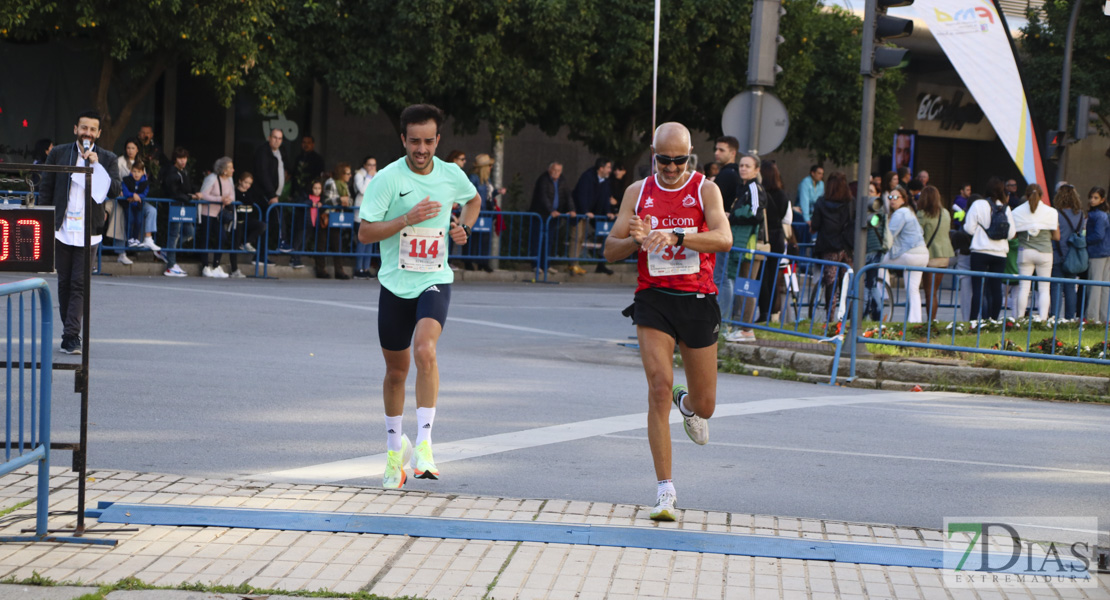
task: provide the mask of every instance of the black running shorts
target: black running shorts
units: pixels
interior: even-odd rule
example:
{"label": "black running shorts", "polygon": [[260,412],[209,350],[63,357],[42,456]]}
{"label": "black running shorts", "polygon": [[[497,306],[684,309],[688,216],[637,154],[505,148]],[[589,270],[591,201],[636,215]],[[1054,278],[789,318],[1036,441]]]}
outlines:
{"label": "black running shorts", "polygon": [[384,286],[381,287],[378,309],[378,329],[380,344],[384,350],[403,351],[410,347],[416,325],[421,319],[432,318],[439,322],[441,327],[445,326],[450,300],[451,286],[447,284],[437,284],[428,288],[416,298],[410,299],[401,298],[395,295]]}
{"label": "black running shorts", "polygon": [[636,293],[633,303],[621,313],[630,317],[636,325],[656,329],[665,333],[684,343],[688,348],[701,348],[711,346],[718,341],[721,319],[720,310],[714,294],[684,294],[670,293],[653,288],[649,288]]}

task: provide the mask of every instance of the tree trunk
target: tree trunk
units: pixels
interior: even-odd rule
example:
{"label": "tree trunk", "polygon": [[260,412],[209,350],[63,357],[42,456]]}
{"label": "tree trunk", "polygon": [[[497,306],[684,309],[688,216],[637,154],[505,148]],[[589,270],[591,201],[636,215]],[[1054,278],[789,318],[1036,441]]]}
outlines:
{"label": "tree trunk", "polygon": [[166,70],[167,62],[162,57],[156,60],[137,87],[127,89],[122,95],[126,100],[115,117],[112,113],[108,98],[115,70],[115,61],[109,54],[105,53],[96,95],[96,107],[101,116],[101,135],[97,143],[102,147],[111,150],[128,125],[136,108],[152,91],[156,83]]}
{"label": "tree trunk", "polygon": [[[505,139],[504,130],[504,126],[500,124],[493,127],[493,155],[494,163],[491,176],[493,186],[497,189],[503,188],[504,143]],[[500,252],[500,236],[494,234],[491,238],[490,253],[494,256],[499,256]],[[499,268],[499,259],[490,259],[490,267],[496,270]],[[502,203],[498,201],[498,206]]]}

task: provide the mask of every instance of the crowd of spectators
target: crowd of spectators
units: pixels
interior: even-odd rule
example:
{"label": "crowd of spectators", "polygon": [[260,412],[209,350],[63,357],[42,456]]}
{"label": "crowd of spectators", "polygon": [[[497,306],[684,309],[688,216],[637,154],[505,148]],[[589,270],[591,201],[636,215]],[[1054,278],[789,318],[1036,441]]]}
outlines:
{"label": "crowd of spectators", "polygon": [[[920,267],[1073,279],[1077,284],[1037,283],[1034,295],[1031,282],[990,277],[961,276],[958,316],[977,323],[1009,316],[1106,323],[1110,288],[1078,285],[1079,280],[1110,281],[1110,222],[1105,188],[1091,188],[1084,202],[1072,184],[1060,183],[1052,197],[1036,183],[1021,192],[1017,181],[991,177],[980,195],[966,182],[949,201],[929,181],[929,173],[901,170],[873,175],[867,186],[865,264],[885,263],[892,269],[868,270],[861,292],[865,316],[878,320],[893,266]],[[251,255],[269,238],[279,254],[288,254],[290,267],[303,268],[302,255],[314,257],[316,277],[329,278],[325,260],[331,255],[335,279],[351,279],[346,262],[354,250],[353,278],[373,278],[377,259],[356,237],[361,200],[379,167],[375,157],[365,156],[356,171],[345,161],[328,168],[311,135],[301,136],[297,158],[287,158],[282,129],[273,129],[255,151],[249,170],[236,170],[231,157],[219,157],[197,185],[189,152],[178,146],[168,158],[153,141],[153,127],[142,126],[137,137],[127,140],[116,164],[123,183],[120,198],[105,204],[105,233],[121,264],[133,263],[128,253],[147,252],[165,264],[165,276],[184,277],[189,273],[176,259],[183,248],[199,250],[199,275],[215,278],[243,277],[238,258]],[[786,186],[775,162],[740,154],[737,139],[727,136],[715,140],[714,160],[701,166],[708,179],[720,186],[737,247],[797,255],[800,245],[811,245],[813,257],[848,265],[855,251],[855,187],[845,174],[814,165],[796,187]],[[563,164],[555,160],[535,179],[529,211],[547,223],[547,247],[541,248],[540,227],[527,227],[527,253],[560,258],[569,274],[586,274],[579,260],[589,258],[598,273],[614,273],[595,251],[617,213],[629,170],[602,156],[574,179],[563,172]],[[731,251],[718,256],[716,273],[722,314],[727,320],[758,321],[778,318],[783,308],[783,282],[778,268],[764,268],[761,256]],[[454,255],[460,260],[453,268],[493,271],[489,258],[506,224],[498,213],[507,190],[492,183],[493,156],[479,153],[468,172],[486,215],[497,215]],[[902,270],[909,322],[936,320],[945,273]],[[825,266],[820,276],[827,311],[836,312],[839,269]],[[762,280],[757,298],[735,303],[733,284],[735,275]],[[353,227],[328,226],[336,209],[353,209]],[[160,210],[169,211],[164,248],[155,243]],[[724,332],[730,341],[754,341],[754,332],[743,328]],[[43,162],[54,144],[44,138],[35,145],[35,162]],[[467,154],[454,149],[446,160],[466,170]],[[267,210],[279,206],[267,229]],[[157,205],[147,198],[165,198],[171,202]],[[229,253],[229,272],[220,262]],[[549,262],[549,274],[559,270]]]}

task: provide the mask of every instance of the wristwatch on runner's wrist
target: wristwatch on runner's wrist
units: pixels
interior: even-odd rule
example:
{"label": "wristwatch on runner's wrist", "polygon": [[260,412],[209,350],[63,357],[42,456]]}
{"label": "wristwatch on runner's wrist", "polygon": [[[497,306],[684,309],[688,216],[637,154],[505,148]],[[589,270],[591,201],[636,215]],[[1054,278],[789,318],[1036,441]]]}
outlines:
{"label": "wristwatch on runner's wrist", "polygon": [[471,237],[471,227],[465,224],[462,224],[461,227],[468,238]]}
{"label": "wristwatch on runner's wrist", "polygon": [[683,228],[676,228],[672,231],[677,237],[677,241],[675,245],[678,246],[683,246],[684,242],[685,232]]}

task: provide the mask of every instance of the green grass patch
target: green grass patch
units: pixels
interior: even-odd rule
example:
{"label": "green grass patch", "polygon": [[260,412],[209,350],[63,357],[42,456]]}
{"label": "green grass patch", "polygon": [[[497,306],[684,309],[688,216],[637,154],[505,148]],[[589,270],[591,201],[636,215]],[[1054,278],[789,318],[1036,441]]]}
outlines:
{"label": "green grass patch", "polygon": [[[80,596],[77,600],[102,600],[112,592],[120,590],[170,590],[220,594],[261,596],[280,595],[309,598],[349,598],[355,600],[392,600],[388,598],[363,591],[352,593],[340,593],[323,589],[312,591],[288,591],[276,589],[262,589],[253,587],[245,583],[233,586],[188,582],[175,586],[159,586],[148,584],[132,576],[113,583],[100,585],[97,590]],[[88,586],[89,584],[71,581],[57,582],[33,572],[31,577],[21,580],[11,577],[1,580],[0,583],[30,586],[50,587],[55,586]],[[413,597],[405,596],[406,600],[419,600]]]}
{"label": "green grass patch", "polygon": [[35,499],[29,499],[6,509],[0,511],[0,517],[5,516],[13,512],[23,508],[33,503]]}

